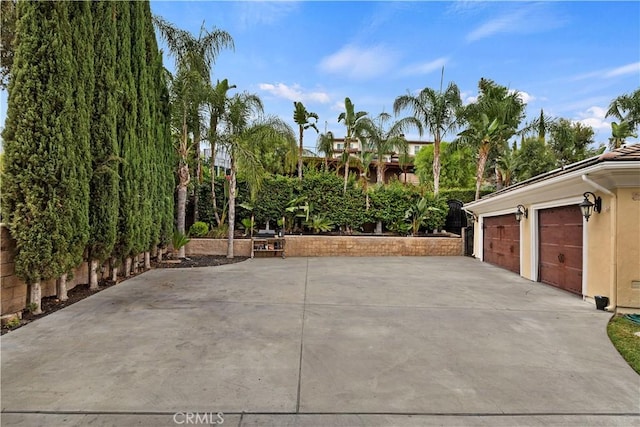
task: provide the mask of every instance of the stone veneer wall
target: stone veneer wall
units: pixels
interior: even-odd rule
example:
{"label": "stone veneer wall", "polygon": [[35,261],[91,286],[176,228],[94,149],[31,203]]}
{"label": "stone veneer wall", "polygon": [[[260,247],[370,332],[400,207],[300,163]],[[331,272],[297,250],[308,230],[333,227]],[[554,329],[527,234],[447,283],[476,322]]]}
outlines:
{"label": "stone veneer wall", "polygon": [[[0,316],[8,315],[22,312],[27,307],[28,295],[27,285],[19,278],[15,274],[15,265],[14,258],[16,251],[16,243],[11,237],[9,231],[4,225],[0,225]],[[76,285],[88,284],[88,266],[85,261],[74,271],[73,278],[67,281],[67,289],[71,291]],[[42,297],[52,296],[56,295],[56,280],[50,280],[41,283],[42,289]],[[107,277],[108,271],[103,272],[105,278]]]}
{"label": "stone veneer wall", "polygon": [[[355,256],[458,256],[463,255],[463,238],[433,237],[399,237],[365,236],[303,236],[287,235],[286,240],[285,253],[287,257]],[[191,239],[185,249],[187,255],[226,255],[227,239]],[[250,256],[251,247],[250,240],[246,239],[234,240],[234,254],[238,256]]]}

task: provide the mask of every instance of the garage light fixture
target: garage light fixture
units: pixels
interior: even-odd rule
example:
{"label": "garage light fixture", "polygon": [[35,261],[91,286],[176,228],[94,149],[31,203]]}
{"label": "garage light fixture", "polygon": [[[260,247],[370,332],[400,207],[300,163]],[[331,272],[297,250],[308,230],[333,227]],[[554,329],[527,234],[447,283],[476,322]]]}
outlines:
{"label": "garage light fixture", "polygon": [[[602,201],[601,197],[597,197],[594,193],[590,192],[586,192],[582,195],[584,196],[584,200],[579,204],[582,214],[587,222],[592,214],[593,210],[594,211],[600,214],[602,205]],[[594,201],[592,203],[589,196],[592,196]]]}
{"label": "garage light fixture", "polygon": [[524,216],[525,220],[528,216],[528,209],[526,208],[522,205],[518,205],[517,207],[517,211],[515,213],[516,220],[519,222],[521,221]]}

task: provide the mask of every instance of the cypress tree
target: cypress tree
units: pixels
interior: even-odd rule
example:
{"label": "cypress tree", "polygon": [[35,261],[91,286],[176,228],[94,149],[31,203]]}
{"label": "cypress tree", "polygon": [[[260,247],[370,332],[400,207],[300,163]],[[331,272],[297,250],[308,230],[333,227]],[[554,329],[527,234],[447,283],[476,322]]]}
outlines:
{"label": "cypress tree", "polygon": [[134,169],[136,164],[135,160],[137,147],[136,140],[137,118],[137,105],[135,85],[131,65],[132,52],[131,47],[131,31],[130,2],[115,2],[118,44],[117,45],[116,76],[118,99],[117,137],[120,148],[121,163],[119,168],[120,172],[119,201],[119,216],[117,240],[114,252],[114,265],[126,258],[124,275],[129,276],[131,257],[134,248],[136,232],[137,192]]}
{"label": "cypress tree", "polygon": [[117,134],[116,122],[118,115],[116,93],[117,89],[116,78],[116,43],[117,39],[116,22],[116,6],[114,2],[101,1],[92,3],[92,9],[94,28],[94,59],[95,87],[91,125],[91,133],[92,175],[90,183],[90,203],[89,207],[90,237],[88,248],[90,271],[89,284],[92,289],[98,288],[97,267],[110,256],[114,248],[118,223],[119,189],[118,159],[120,155]]}
{"label": "cypress tree", "polygon": [[76,253],[76,245],[82,242],[82,223],[77,230],[71,220],[82,219],[79,213],[83,181],[82,165],[75,148],[74,121],[78,119],[75,110],[77,100],[72,82],[76,78],[70,40],[71,30],[68,19],[68,2],[19,2],[17,6],[19,19],[17,25],[16,48],[10,84],[7,117],[3,134],[5,153],[5,168],[2,183],[3,215],[17,244],[15,273],[30,286],[30,299],[35,313],[40,313],[41,281],[59,277],[68,271]]}
{"label": "cypress tree", "polygon": [[62,300],[66,300],[66,276],[83,261],[83,254],[89,238],[89,186],[91,170],[90,133],[91,107],[93,101],[94,79],[94,57],[92,20],[90,2],[85,0],[76,2],[65,2],[69,12],[69,23],[72,34],[70,45],[75,59],[71,93],[74,97],[73,137],[65,141],[67,148],[67,155],[65,159],[66,179],[62,184],[68,193],[67,203],[70,213],[63,218],[65,225],[68,247],[65,270],[58,283],[58,297]]}
{"label": "cypress tree", "polygon": [[[151,178],[149,195],[152,207],[151,230],[147,247],[152,248],[166,240],[166,234],[163,239],[165,217],[168,213],[170,227],[173,216],[173,207],[166,204],[167,197],[172,200],[173,184],[170,184],[168,194],[166,182],[173,176],[172,165],[166,165],[164,151],[168,143],[171,150],[171,141],[165,137],[165,128],[168,123],[168,119],[164,114],[169,102],[163,96],[163,90],[167,90],[163,78],[163,71],[162,56],[158,49],[149,3],[145,3],[144,17],[145,29],[145,36],[148,70],[149,99],[151,122],[151,139],[148,145],[150,149],[149,153]],[[144,263],[148,263],[147,256]]]}
{"label": "cypress tree", "polygon": [[132,42],[132,72],[136,83],[137,101],[137,108],[136,149],[134,176],[137,183],[138,202],[136,215],[137,216],[133,252],[132,256],[145,252],[145,257],[148,257],[149,243],[151,239],[152,219],[152,197],[151,190],[153,175],[151,160],[152,146],[152,122],[150,106],[153,96],[150,85],[150,71],[148,65],[150,58],[146,39],[147,19],[145,9],[148,3],[140,1],[131,2]]}

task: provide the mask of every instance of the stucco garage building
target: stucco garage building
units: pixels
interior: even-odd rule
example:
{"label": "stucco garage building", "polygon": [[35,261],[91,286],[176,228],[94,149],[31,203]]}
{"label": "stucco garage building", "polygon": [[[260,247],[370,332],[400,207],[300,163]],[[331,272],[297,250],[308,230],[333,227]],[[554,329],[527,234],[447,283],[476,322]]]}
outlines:
{"label": "stucco garage building", "polygon": [[[464,209],[474,215],[474,256],[486,262],[511,270],[530,280],[558,287],[593,302],[596,295],[609,298],[608,310],[624,312],[640,312],[640,144],[635,144],[546,173],[506,188],[465,205]],[[585,203],[585,198],[593,205],[591,215],[587,221],[579,205]],[[523,213],[519,222],[515,214],[518,209]],[[596,212],[595,202],[599,199],[601,210]]]}

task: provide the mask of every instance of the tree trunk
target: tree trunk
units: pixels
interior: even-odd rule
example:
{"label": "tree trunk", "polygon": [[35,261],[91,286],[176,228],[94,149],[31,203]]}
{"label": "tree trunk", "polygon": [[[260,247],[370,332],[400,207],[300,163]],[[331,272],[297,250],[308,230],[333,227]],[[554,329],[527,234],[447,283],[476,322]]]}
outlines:
{"label": "tree trunk", "polygon": [[434,156],[433,165],[434,187],[434,196],[437,196],[439,192],[440,172],[440,143],[439,138],[436,137],[434,143]]}
{"label": "tree trunk", "polygon": [[376,225],[375,234],[379,234],[378,235],[382,234],[382,221],[377,221]]}
{"label": "tree trunk", "polygon": [[484,147],[484,143],[480,148],[479,155],[478,164],[476,176],[476,187],[475,200],[478,200],[480,197],[480,191],[482,180],[484,173],[486,163],[488,156],[488,149]]}
{"label": "tree trunk", "polygon": [[150,270],[151,268],[151,262],[150,264],[151,255],[149,251],[146,251],[144,254],[144,269],[146,270]]}
{"label": "tree trunk", "polygon": [[114,283],[117,282],[118,269],[115,258],[111,258],[111,259],[110,263],[112,276],[111,279]]}
{"label": "tree trunk", "polygon": [[129,277],[131,273],[132,259],[131,257],[127,257],[125,260],[124,269],[124,277]]}
{"label": "tree trunk", "polygon": [[[177,231],[182,234],[186,234],[185,229],[186,211],[187,189],[187,185],[183,185],[182,181],[178,188],[178,198],[177,227]],[[185,258],[185,249],[183,245],[178,251],[178,258]]]}
{"label": "tree trunk", "polygon": [[229,190],[229,194],[228,231],[228,239],[227,258],[231,259],[234,258],[234,240],[235,218],[235,209],[236,187],[236,167],[235,160],[233,156],[231,156],[231,172]]}
{"label": "tree trunk", "polygon": [[132,257],[132,272],[133,274],[137,274],[138,273],[139,265],[139,256],[138,254]]}
{"label": "tree trunk", "polygon": [[162,262],[163,256],[163,250],[162,248],[158,248],[157,255],[157,261],[158,263]]}
{"label": "tree trunk", "polygon": [[42,314],[41,303],[41,283],[39,280],[30,285],[30,295],[29,300],[30,310],[33,306],[32,314]]}
{"label": "tree trunk", "polygon": [[496,190],[499,190],[503,188],[504,187],[504,183],[503,176],[499,169],[498,168],[497,164],[495,167],[496,185]]}
{"label": "tree trunk", "polygon": [[303,164],[303,158],[302,160],[303,152],[303,126],[299,126],[299,146],[298,167],[298,176],[299,180],[302,180],[303,176],[302,170]]}
{"label": "tree trunk", "polygon": [[67,274],[65,273],[65,274],[61,275],[57,283],[57,291],[56,289],[57,298],[61,301],[66,301],[68,300],[67,289]]}
{"label": "tree trunk", "polygon": [[211,190],[213,209],[214,214],[217,226],[221,226],[221,220],[217,208],[217,204],[215,192],[215,180],[216,176],[215,165],[215,158],[216,152],[215,143],[211,141]]}
{"label": "tree trunk", "polygon": [[349,168],[349,157],[347,152],[346,161],[345,159],[344,181],[343,194],[346,194],[348,180]]}
{"label": "tree trunk", "polygon": [[377,183],[379,184],[383,184],[384,178],[384,167],[381,158],[379,157],[377,161],[377,169],[376,167],[377,173]]}
{"label": "tree trunk", "polygon": [[92,290],[97,290],[98,288],[98,279],[97,272],[98,264],[98,260],[92,259],[89,263],[89,289]]}

